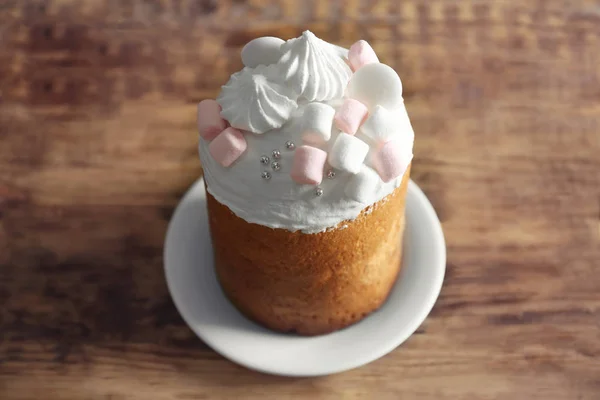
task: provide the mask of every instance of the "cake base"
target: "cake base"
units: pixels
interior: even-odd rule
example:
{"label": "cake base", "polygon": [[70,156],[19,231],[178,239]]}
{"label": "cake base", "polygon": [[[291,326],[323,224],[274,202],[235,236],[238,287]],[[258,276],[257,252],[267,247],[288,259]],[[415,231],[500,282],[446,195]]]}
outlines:
{"label": "cake base", "polygon": [[207,203],[216,274],[225,294],[242,313],[252,320],[275,331],[296,333],[302,335],[315,335],[329,333],[353,324],[379,308],[385,301],[398,275],[401,263],[402,239],[405,223],[405,201],[410,172],[410,166],[404,175],[401,185],[388,196],[364,210],[356,219],[342,222],[338,228],[314,234],[306,234],[249,223],[239,217],[207,192]]}

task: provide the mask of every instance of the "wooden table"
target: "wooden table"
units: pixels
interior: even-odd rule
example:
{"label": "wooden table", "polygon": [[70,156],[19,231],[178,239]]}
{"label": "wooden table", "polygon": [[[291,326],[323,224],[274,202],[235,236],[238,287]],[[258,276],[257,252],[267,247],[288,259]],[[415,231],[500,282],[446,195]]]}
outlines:
{"label": "wooden table", "polygon": [[[32,1],[0,0],[0,399],[277,399],[300,398],[339,399],[600,399],[600,1],[425,1],[294,1],[272,0]],[[161,255],[165,230],[176,203],[201,171],[196,151],[195,104],[212,96],[241,65],[239,50],[249,39],[266,34],[292,38],[307,28],[326,39],[347,46],[360,37],[371,42],[383,61],[396,69],[404,80],[406,101],[417,135],[412,177],[430,197],[442,220],[448,246],[448,272],[440,299],[421,329],[401,347],[374,363],[346,373],[315,379],[291,379],[261,375],[230,363],[204,345],[181,320],[166,290]]]}

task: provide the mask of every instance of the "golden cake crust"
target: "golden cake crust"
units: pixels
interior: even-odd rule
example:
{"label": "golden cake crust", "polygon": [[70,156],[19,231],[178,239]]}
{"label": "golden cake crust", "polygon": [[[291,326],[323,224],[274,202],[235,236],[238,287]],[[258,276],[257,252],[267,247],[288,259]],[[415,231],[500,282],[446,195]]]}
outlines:
{"label": "golden cake crust", "polygon": [[380,307],[386,299],[396,279],[400,268],[406,192],[410,173],[410,165],[399,187],[385,198],[364,210],[356,219],[341,223],[338,228],[315,234],[306,234],[249,223],[236,215],[207,192],[207,203],[217,276],[226,295],[241,312],[251,319],[273,330],[308,335],[329,333],[355,323]]}

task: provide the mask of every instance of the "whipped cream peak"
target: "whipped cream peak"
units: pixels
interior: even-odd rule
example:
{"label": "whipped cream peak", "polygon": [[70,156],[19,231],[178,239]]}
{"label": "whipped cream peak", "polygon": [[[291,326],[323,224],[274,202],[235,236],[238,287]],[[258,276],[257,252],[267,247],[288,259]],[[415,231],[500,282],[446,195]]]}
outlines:
{"label": "whipped cream peak", "polygon": [[277,65],[281,70],[285,82],[301,97],[309,101],[325,101],[341,97],[352,74],[351,70],[342,57],[339,49],[317,37],[309,31],[305,31],[300,37],[289,40],[281,46],[282,55]]}
{"label": "whipped cream peak", "polygon": [[289,118],[298,105],[294,91],[273,81],[277,79],[277,72],[270,66],[261,65],[255,68],[245,68],[241,71],[232,75],[228,83],[222,87],[221,93],[216,100],[222,108],[221,116],[227,120],[232,127],[253,132],[259,134],[281,127]]}

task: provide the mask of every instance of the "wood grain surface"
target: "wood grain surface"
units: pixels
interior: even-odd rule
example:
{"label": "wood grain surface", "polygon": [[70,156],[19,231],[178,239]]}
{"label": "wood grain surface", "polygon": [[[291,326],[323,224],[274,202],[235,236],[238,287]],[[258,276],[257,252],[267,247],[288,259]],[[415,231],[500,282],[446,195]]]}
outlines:
{"label": "wood grain surface", "polygon": [[[359,399],[600,399],[600,1],[549,0],[461,1],[421,0],[340,1],[244,0],[62,0],[36,1],[0,0],[0,399],[113,399]],[[241,67],[239,51],[246,41],[263,34],[291,38],[308,28],[323,38],[346,46],[360,38],[370,41],[384,62],[396,69],[404,81],[407,106],[417,135],[412,177],[430,197],[442,220],[448,247],[447,277],[438,304],[416,335],[390,354],[360,369],[317,379],[290,379],[263,375],[235,365],[210,350],[184,325],[167,292],[161,263],[165,229],[176,203],[201,171],[196,151],[195,103],[214,96],[230,74]]]}

